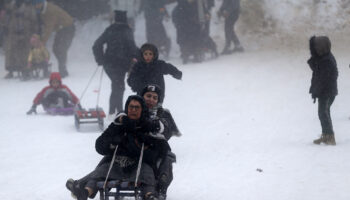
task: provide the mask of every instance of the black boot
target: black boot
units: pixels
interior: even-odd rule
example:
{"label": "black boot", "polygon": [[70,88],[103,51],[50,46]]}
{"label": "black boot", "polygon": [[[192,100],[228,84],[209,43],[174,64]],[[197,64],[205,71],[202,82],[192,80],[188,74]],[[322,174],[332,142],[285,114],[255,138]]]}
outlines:
{"label": "black boot", "polygon": [[78,200],[87,200],[88,198],[88,192],[85,188],[81,188],[78,182],[78,181],[72,179],[68,179],[66,183],[66,188],[71,191],[73,197],[77,199]]}

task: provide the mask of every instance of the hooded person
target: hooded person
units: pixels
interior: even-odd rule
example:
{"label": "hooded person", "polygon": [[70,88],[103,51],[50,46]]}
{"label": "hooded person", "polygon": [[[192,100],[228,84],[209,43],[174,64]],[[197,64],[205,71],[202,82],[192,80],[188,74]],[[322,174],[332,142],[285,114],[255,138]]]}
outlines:
{"label": "hooded person", "polygon": [[323,143],[329,145],[336,145],[331,117],[330,112],[330,108],[335,99],[336,95],[338,94],[337,83],[338,73],[336,60],[331,52],[331,42],[327,36],[313,36],[309,40],[311,57],[308,61],[308,63],[312,71],[312,75],[311,84],[309,92],[315,104],[317,98],[318,100],[318,114],[322,129],[322,134],[320,138],[313,141],[315,144],[319,144]]}
{"label": "hooded person", "polygon": [[140,95],[144,87],[149,84],[155,84],[160,87],[162,92],[159,101],[161,103],[163,102],[165,94],[165,84],[164,75],[172,75],[176,79],[181,80],[182,76],[182,72],[175,67],[171,64],[164,61],[158,59],[158,51],[157,47],[152,44],[145,43],[147,44],[142,45],[141,50],[141,60],[134,64],[130,72],[127,82],[133,91]]}
{"label": "hooded person", "polygon": [[[156,162],[159,158],[164,157],[170,148],[165,139],[156,138],[151,136],[151,132],[156,133],[162,131],[160,122],[153,123],[149,121],[149,113],[142,97],[135,95],[131,95],[127,100],[125,104],[125,112],[118,115],[123,117],[119,117],[97,138],[95,146],[97,152],[106,158],[97,166],[95,170],[80,180],[69,179],[66,184],[67,187],[78,200],[86,200],[88,197],[93,198],[97,191],[96,184],[97,181],[104,181],[111,162],[116,147],[118,147],[115,157],[115,161],[110,172],[108,180],[120,180],[132,182],[135,181],[138,161],[140,159],[142,143],[145,147],[144,150],[139,179],[140,187],[143,199],[148,200],[155,199],[156,191],[155,187],[156,183],[154,168],[157,164]],[[146,123],[152,123],[151,127]]]}
{"label": "hooded person", "polygon": [[29,115],[33,113],[37,114],[36,107],[41,104],[42,104],[45,110],[46,110],[50,108],[71,108],[75,105],[79,103],[79,100],[73,92],[66,85],[62,84],[62,80],[61,76],[59,72],[52,72],[50,76],[49,82],[49,86],[44,87],[36,96],[33,101],[33,104],[31,108],[27,113]]}
{"label": "hooded person", "polygon": [[[182,136],[178,129],[174,120],[169,110],[162,108],[161,104],[159,104],[159,100],[161,97],[162,92],[159,86],[155,85],[146,85],[142,91],[142,96],[145,100],[146,105],[150,113],[150,117],[153,119],[157,119],[161,121],[164,125],[164,129],[163,134],[167,141],[173,136]],[[157,187],[158,196],[159,200],[165,200],[167,195],[167,190],[171,183],[173,179],[173,168],[172,164],[176,161],[176,155],[170,151],[169,151],[166,157],[163,158],[159,163],[160,163],[156,171]]]}
{"label": "hooded person", "polygon": [[[125,88],[125,84],[124,82],[126,73],[130,70],[132,64],[134,59],[138,57],[139,52],[134,40],[133,33],[131,29],[127,23],[127,16],[125,11],[118,11],[118,10],[114,12],[115,22],[108,27],[106,29],[99,37],[95,42],[92,48],[95,59],[98,65],[102,65],[104,69],[111,81],[111,93],[109,101],[109,115],[113,115],[118,112],[122,112],[123,99],[123,95]],[[106,49],[103,48],[106,44]]]}

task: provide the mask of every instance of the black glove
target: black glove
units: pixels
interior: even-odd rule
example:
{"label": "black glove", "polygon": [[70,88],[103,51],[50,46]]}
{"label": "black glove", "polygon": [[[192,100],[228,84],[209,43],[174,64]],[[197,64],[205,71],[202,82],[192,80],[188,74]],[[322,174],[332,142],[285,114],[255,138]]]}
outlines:
{"label": "black glove", "polygon": [[155,120],[147,119],[149,120],[144,120],[141,124],[141,130],[145,132],[157,132],[161,129],[160,128],[159,120]]}
{"label": "black glove", "polygon": [[36,107],[36,105],[33,105],[30,110],[25,114],[30,115],[33,113],[37,114]]}
{"label": "black glove", "polygon": [[135,120],[133,120],[126,116],[123,116],[122,119],[122,125],[127,132],[132,132],[136,130],[137,121]]}
{"label": "black glove", "polygon": [[178,72],[180,73],[176,73],[175,75],[172,76],[176,79],[181,80],[182,78],[182,72]]}
{"label": "black glove", "polygon": [[312,94],[313,103],[316,103],[316,99],[317,99],[316,95]]}

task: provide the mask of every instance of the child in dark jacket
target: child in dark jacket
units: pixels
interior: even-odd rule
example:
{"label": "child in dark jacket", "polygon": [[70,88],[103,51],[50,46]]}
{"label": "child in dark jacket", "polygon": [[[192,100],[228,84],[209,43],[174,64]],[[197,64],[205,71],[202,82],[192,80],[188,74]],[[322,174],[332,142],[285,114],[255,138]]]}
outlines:
{"label": "child in dark jacket", "polygon": [[141,56],[142,56],[141,60],[136,63],[131,70],[131,71],[127,80],[128,85],[130,86],[133,91],[140,95],[142,91],[145,86],[151,84],[155,84],[159,86],[162,90],[161,98],[159,103],[163,103],[165,91],[165,86],[164,75],[171,74],[175,79],[181,80],[182,76],[182,72],[173,65],[162,60],[158,60],[158,51],[157,47],[151,44],[145,43],[141,48]]}
{"label": "child in dark jacket", "polygon": [[73,108],[70,110],[73,110],[74,105],[78,104],[79,100],[76,96],[66,85],[62,84],[61,76],[59,72],[54,72],[52,73],[51,73],[49,81],[50,85],[44,88],[38,93],[33,101],[33,104],[31,108],[27,113],[29,115],[33,113],[37,114],[36,109],[36,107],[41,104],[42,104],[45,110],[47,111],[51,108]]}
{"label": "child in dark jacket", "polygon": [[323,143],[329,145],[336,145],[332,123],[330,112],[330,108],[335,98],[338,93],[337,84],[338,73],[336,60],[331,52],[331,42],[327,36],[319,36],[317,37],[313,36],[310,40],[310,46],[311,58],[307,61],[312,71],[312,77],[310,91],[315,104],[317,98],[318,100],[318,115],[321,123],[322,129],[322,134],[320,138],[313,141],[315,144],[319,144]]}

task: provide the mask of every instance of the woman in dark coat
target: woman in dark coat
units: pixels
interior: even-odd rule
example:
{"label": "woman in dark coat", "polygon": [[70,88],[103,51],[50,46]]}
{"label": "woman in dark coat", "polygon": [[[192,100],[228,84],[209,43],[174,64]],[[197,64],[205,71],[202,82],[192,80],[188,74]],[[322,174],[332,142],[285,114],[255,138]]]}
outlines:
{"label": "woman in dark coat", "polygon": [[[130,86],[133,91],[140,95],[142,91],[145,86],[151,84],[155,84],[159,86],[162,90],[160,102],[163,102],[164,98],[165,90],[165,86],[164,75],[170,74],[175,78],[181,80],[182,76],[182,72],[173,65],[162,60],[158,60],[158,51],[157,47],[151,44],[144,44],[141,48],[141,53],[142,59],[133,66],[129,76],[127,80],[128,85]],[[152,59],[148,60],[144,58],[149,55],[147,54],[152,54]]]}
{"label": "woman in dark coat", "polygon": [[310,46],[311,58],[307,61],[312,71],[312,76],[310,92],[315,103],[318,98],[318,113],[322,128],[322,134],[320,138],[314,141],[315,144],[319,144],[324,143],[330,145],[336,145],[333,128],[330,112],[330,108],[335,98],[338,93],[337,84],[338,73],[336,60],[331,52],[331,42],[327,36],[321,36],[317,37],[313,36],[310,40]]}
{"label": "woman in dark coat", "polygon": [[71,179],[67,181],[66,186],[79,200],[87,200],[88,197],[92,197],[96,194],[97,188],[96,183],[99,181],[104,181],[110,165],[112,157],[116,148],[117,148],[114,164],[108,178],[110,180],[121,180],[134,182],[136,178],[137,164],[141,154],[141,145],[145,145],[139,179],[140,187],[144,199],[149,200],[154,199],[156,194],[156,182],[154,173],[157,160],[165,157],[170,148],[164,137],[161,134],[161,127],[163,126],[159,120],[150,120],[147,108],[142,97],[134,95],[128,98],[125,105],[125,109],[126,113],[121,113],[116,119],[103,133],[96,141],[96,151],[106,158],[97,166],[95,170],[82,179],[75,181]]}

